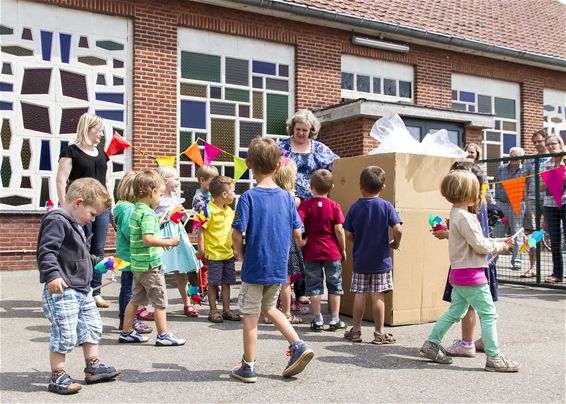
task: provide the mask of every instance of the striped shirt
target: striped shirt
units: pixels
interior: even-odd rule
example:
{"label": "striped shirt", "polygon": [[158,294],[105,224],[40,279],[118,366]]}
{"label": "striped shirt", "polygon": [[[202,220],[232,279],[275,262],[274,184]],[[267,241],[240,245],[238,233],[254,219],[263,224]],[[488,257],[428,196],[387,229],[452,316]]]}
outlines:
{"label": "striped shirt", "polygon": [[156,236],[160,236],[160,229],[158,215],[146,204],[141,202],[137,202],[131,215],[130,220],[130,239],[131,261],[131,270],[137,272],[147,272],[149,267],[156,267],[161,265],[162,247],[155,247],[145,246],[143,240],[143,234],[152,234]]}

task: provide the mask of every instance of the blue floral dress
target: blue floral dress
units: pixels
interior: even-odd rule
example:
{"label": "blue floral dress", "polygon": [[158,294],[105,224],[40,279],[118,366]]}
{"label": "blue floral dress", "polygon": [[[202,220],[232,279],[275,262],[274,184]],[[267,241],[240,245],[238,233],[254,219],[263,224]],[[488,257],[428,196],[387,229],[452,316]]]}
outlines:
{"label": "blue floral dress", "polygon": [[297,165],[298,170],[296,180],[296,196],[303,200],[312,196],[310,189],[310,175],[315,171],[319,169],[326,169],[331,170],[333,161],[339,158],[331,149],[322,143],[315,140],[311,140],[311,153],[297,153],[291,151],[291,138],[280,140],[278,145],[282,152],[284,151],[286,156],[292,159]]}

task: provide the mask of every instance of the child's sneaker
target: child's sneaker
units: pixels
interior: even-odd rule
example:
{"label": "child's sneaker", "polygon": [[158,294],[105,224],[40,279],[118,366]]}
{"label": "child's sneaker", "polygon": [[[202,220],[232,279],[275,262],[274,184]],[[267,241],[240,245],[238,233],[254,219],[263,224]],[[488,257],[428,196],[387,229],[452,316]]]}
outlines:
{"label": "child's sneaker", "polygon": [[230,374],[231,377],[241,381],[245,383],[253,383],[257,381],[257,374],[255,368],[247,364],[244,360],[243,357],[239,366],[234,367]]}
{"label": "child's sneaker", "polygon": [[135,330],[133,330],[128,333],[122,332],[121,332],[119,336],[119,342],[122,343],[143,343],[149,341],[149,337],[142,335]]}
{"label": "child's sneaker", "polygon": [[316,320],[312,320],[312,321],[310,324],[310,328],[312,331],[319,332],[323,331],[324,327],[322,322],[318,323],[317,324]]}
{"label": "child's sneaker", "polygon": [[495,356],[487,356],[485,370],[493,372],[518,372],[520,365],[516,362],[509,359],[502,354],[499,354]]}
{"label": "child's sneaker", "polygon": [[346,328],[346,324],[342,321],[338,321],[340,322],[333,323],[329,323],[327,331],[334,332],[335,332],[347,329]]}
{"label": "child's sneaker", "polygon": [[440,344],[434,343],[428,340],[427,339],[420,350],[420,355],[433,361],[437,363],[444,364],[452,364],[452,358],[447,356],[446,351]]}
{"label": "child's sneaker", "polygon": [[484,344],[482,338],[479,339],[474,341],[474,345],[476,350],[476,352],[484,352]]}
{"label": "child's sneaker", "polygon": [[111,366],[107,366],[101,363],[97,358],[96,360],[92,362],[84,369],[85,377],[85,383],[90,384],[107,381],[111,380],[118,376],[122,371],[118,370]]}
{"label": "child's sneaker", "polygon": [[139,308],[136,312],[136,316],[139,320],[146,321],[150,321],[154,320],[154,313],[148,311],[147,307],[144,306]]}
{"label": "child's sneaker", "polygon": [[476,352],[476,348],[474,344],[469,346],[465,346],[464,342],[460,339],[455,339],[451,345],[445,348],[448,355],[454,357],[475,357]]}
{"label": "child's sneaker", "polygon": [[135,319],[133,323],[133,328],[137,333],[142,334],[147,334],[152,333],[153,329],[151,326],[147,325],[136,319]]}
{"label": "child's sneaker", "polygon": [[155,344],[157,346],[180,346],[185,344],[187,340],[180,338],[178,338],[171,333],[172,332],[168,332],[162,335],[158,335]]}
{"label": "child's sneaker", "polygon": [[53,374],[49,381],[48,391],[53,392],[57,394],[66,395],[78,393],[82,387],[64,371]]}
{"label": "child's sneaker", "polygon": [[285,354],[290,357],[288,364],[283,372],[283,377],[290,377],[298,374],[304,370],[304,369],[312,359],[314,357],[314,353],[307,344],[300,340],[289,346],[289,351]]}

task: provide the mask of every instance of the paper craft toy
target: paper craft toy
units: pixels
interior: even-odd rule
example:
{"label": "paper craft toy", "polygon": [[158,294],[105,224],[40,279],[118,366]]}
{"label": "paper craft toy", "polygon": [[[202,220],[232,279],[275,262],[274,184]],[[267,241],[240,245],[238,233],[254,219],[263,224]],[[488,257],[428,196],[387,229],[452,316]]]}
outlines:
{"label": "paper craft toy", "polygon": [[202,304],[202,298],[199,293],[199,287],[195,285],[189,285],[188,290],[188,295],[190,298],[193,304],[197,304],[200,305]]}
{"label": "paper craft toy", "polygon": [[121,270],[125,268],[130,265],[130,263],[119,258],[109,257],[102,260],[94,266],[95,271],[99,273],[104,274],[111,270]]}
{"label": "paper craft toy", "polygon": [[446,225],[442,223],[442,219],[438,216],[432,215],[434,214],[429,214],[429,224],[433,231],[444,230],[448,230],[447,226]]}
{"label": "paper craft toy", "polygon": [[201,210],[199,214],[194,216],[194,221],[193,228],[195,229],[202,226],[203,224],[207,222],[208,218],[208,212],[206,207]]}
{"label": "paper craft toy", "polygon": [[528,239],[524,242],[520,248],[520,252],[523,253],[528,252],[533,248],[541,241],[543,240],[544,234],[544,230],[539,230],[533,232]]}

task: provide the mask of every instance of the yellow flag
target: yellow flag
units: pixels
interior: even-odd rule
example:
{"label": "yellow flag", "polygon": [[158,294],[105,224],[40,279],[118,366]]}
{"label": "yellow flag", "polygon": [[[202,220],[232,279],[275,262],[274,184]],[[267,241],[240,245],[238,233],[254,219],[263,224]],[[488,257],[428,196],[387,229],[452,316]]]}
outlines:
{"label": "yellow flag", "polygon": [[156,160],[159,166],[174,166],[175,162],[176,156],[165,156],[163,157],[155,157]]}
{"label": "yellow flag", "polygon": [[238,181],[242,175],[246,172],[247,168],[247,166],[245,161],[246,160],[239,157],[234,156],[233,158],[234,164],[234,181]]}

